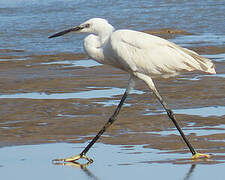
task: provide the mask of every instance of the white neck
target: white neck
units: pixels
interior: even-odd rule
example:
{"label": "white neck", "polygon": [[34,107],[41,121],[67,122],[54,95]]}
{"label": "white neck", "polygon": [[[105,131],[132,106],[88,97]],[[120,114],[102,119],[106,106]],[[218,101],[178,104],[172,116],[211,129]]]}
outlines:
{"label": "white neck", "polygon": [[88,36],[84,39],[84,48],[89,57],[90,57],[95,60],[101,63],[103,63],[104,59],[103,50],[102,51],[100,40],[98,36],[92,34]]}
{"label": "white neck", "polygon": [[109,24],[108,25],[107,27],[103,27],[97,34],[99,36],[100,40],[101,46],[105,46],[104,45],[108,40],[110,36],[113,32],[115,30],[114,27]]}
{"label": "white neck", "polygon": [[84,39],[84,48],[89,57],[90,57],[95,60],[101,63],[104,63],[104,58],[103,49],[108,40],[110,36],[114,30],[113,26],[109,25],[110,26],[104,27],[99,31],[96,33],[95,34],[97,35],[91,34]]}

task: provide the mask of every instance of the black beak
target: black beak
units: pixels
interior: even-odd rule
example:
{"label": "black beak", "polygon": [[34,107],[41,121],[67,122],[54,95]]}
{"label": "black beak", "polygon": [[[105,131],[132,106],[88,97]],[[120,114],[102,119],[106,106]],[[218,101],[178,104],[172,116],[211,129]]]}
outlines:
{"label": "black beak", "polygon": [[48,38],[52,38],[56,37],[61,36],[70,32],[74,31],[78,31],[84,28],[82,27],[79,26],[72,28],[59,32],[48,37]]}

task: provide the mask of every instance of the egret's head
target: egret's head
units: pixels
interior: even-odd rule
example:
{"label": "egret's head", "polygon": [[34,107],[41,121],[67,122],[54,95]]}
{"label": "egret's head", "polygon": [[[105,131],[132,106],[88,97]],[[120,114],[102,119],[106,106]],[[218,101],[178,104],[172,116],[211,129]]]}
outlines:
{"label": "egret's head", "polygon": [[53,38],[56,37],[61,36],[70,32],[87,33],[91,33],[95,34],[100,35],[104,33],[106,33],[114,31],[114,30],[113,26],[109,24],[107,20],[100,18],[92,18],[83,23],[78,26],[76,26],[72,28],[59,32],[51,36],[49,36],[49,38]]}

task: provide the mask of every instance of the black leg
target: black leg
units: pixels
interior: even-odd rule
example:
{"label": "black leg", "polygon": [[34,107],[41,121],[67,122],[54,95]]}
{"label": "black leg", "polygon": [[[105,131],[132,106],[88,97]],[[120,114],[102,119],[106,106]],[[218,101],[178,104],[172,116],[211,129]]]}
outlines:
{"label": "black leg", "polygon": [[192,154],[192,155],[196,155],[197,153],[188,140],[184,134],[182,130],[178,124],[174,115],[172,111],[168,106],[165,101],[164,101],[159,93],[156,88],[152,80],[149,76],[139,73],[137,73],[136,76],[144,81],[150,88],[153,92],[164,108],[166,110],[167,114],[172,121],[179,132],[181,136],[187,145],[190,150]]}
{"label": "black leg", "polygon": [[193,156],[194,155],[197,153],[186,137],[183,132],[176,120],[175,116],[173,112],[168,106],[166,103],[159,94],[160,93],[155,93],[154,91],[154,95],[155,94],[157,98],[160,102],[166,111],[168,116],[172,121],[179,132],[184,141],[190,150]]}
{"label": "black leg", "polygon": [[205,154],[197,153],[184,134],[182,130],[178,124],[172,111],[168,106],[164,100],[163,100],[155,86],[151,78],[148,76],[144,74],[138,73],[136,71],[135,76],[136,76],[140,79],[142,79],[149,87],[153,92],[164,108],[166,110],[167,114],[172,121],[179,132],[184,141],[190,150],[193,156],[192,155],[192,159],[209,158],[212,156]]}
{"label": "black leg", "polygon": [[168,116],[172,121],[179,132],[184,141],[190,150],[193,156],[192,155],[192,159],[209,158],[211,158],[211,156],[207,154],[204,154],[196,152],[195,150],[184,134],[182,130],[176,120],[175,116],[173,112],[168,106],[165,101],[163,101],[162,97],[161,97],[156,88],[155,87],[155,91],[154,89],[153,91],[157,98],[160,102],[166,111]]}
{"label": "black leg", "polygon": [[126,91],[123,96],[120,102],[112,116],[111,116],[107,122],[103,127],[98,133],[87,146],[81,153],[80,155],[81,157],[87,153],[88,151],[100,137],[113,123],[116,119],[118,114],[119,114],[121,108],[125,100],[128,95],[127,91]]}
{"label": "black leg", "polygon": [[53,162],[57,162],[61,161],[66,162],[74,162],[82,158],[83,158],[89,161],[90,163],[94,161],[93,160],[87,157],[86,154],[89,150],[101,136],[113,123],[116,119],[118,114],[119,114],[120,110],[126,99],[130,91],[134,86],[134,81],[131,76],[128,86],[127,88],[120,101],[120,102],[117,107],[115,111],[112,116],[111,116],[107,122],[103,127],[92,140],[84,149],[79,155],[74,156],[67,158],[61,159],[57,159],[53,160]]}

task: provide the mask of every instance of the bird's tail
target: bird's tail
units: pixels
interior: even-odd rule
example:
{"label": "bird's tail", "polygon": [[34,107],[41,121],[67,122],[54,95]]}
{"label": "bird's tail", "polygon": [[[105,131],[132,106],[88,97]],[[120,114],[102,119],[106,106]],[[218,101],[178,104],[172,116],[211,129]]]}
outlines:
{"label": "bird's tail", "polygon": [[209,59],[201,57],[202,56],[197,55],[196,54],[194,58],[199,62],[199,63],[203,71],[211,74],[216,74],[215,67],[214,63]]}
{"label": "bird's tail", "polygon": [[216,74],[215,67],[214,63],[209,59],[202,57],[195,52],[185,48],[183,48],[181,49],[193,58],[198,62],[199,66],[198,70],[208,73],[212,74]]}

